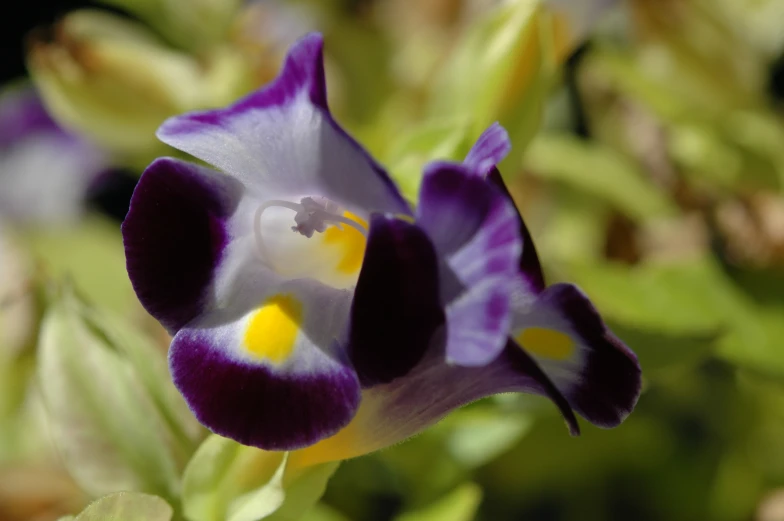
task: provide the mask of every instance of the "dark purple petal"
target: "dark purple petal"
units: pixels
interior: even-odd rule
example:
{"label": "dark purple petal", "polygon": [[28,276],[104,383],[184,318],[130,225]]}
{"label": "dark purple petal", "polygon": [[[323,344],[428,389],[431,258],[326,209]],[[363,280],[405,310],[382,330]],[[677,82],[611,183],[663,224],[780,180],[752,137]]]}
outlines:
{"label": "dark purple petal", "polygon": [[534,359],[514,342],[509,339],[502,354],[493,364],[506,366],[513,371],[514,376],[509,379],[514,381],[514,391],[536,394],[548,397],[556,405],[563,417],[572,436],[580,436],[580,427],[567,399]]}
{"label": "dark purple petal", "polygon": [[[538,255],[531,235],[521,215],[515,206],[522,243],[522,253],[520,257],[519,267],[520,271],[526,282],[529,290],[535,293],[539,293],[545,289],[545,281]],[[493,168],[487,176],[487,180],[504,194],[507,200],[514,206],[514,201],[497,168]]]}
{"label": "dark purple petal", "polygon": [[229,177],[200,166],[169,158],[161,158],[152,163],[143,174],[134,192],[128,214],[122,226],[127,269],[135,291],[145,309],[171,332],[175,332],[205,309],[209,295],[208,290],[228,240],[226,224],[238,204],[243,189],[239,182]]}
{"label": "dark purple petal", "polygon": [[[549,339],[549,345],[526,345],[525,340],[520,340],[522,347],[530,353],[567,399],[572,408],[593,424],[603,427],[613,427],[621,423],[634,407],[641,391],[641,370],[635,354],[618,339],[606,326],[590,301],[576,286],[569,284],[556,284],[547,288],[527,310],[517,312],[513,321],[513,333],[518,340],[522,331],[535,329],[540,339]],[[569,344],[563,350],[563,339],[568,339]],[[551,350],[559,342],[562,347]]]}
{"label": "dark purple petal", "polygon": [[482,178],[476,175],[468,165],[443,162],[433,162],[426,166],[417,208],[417,224],[427,232],[441,256],[451,255],[464,246],[475,236],[491,209],[497,194]]}
{"label": "dark purple petal", "polygon": [[409,372],[422,358],[436,330],[443,324],[444,316],[439,299],[437,258],[432,244],[424,232],[416,226],[399,219],[376,215],[371,220],[365,258],[355,291],[351,314],[351,326],[348,352],[363,386],[386,383]]}
{"label": "dark purple petal", "polygon": [[608,329],[590,300],[575,286],[570,284],[556,284],[547,288],[542,296],[543,302],[560,309],[582,341],[585,359],[578,379],[570,389],[564,389],[564,393],[574,409],[593,424],[607,428],[617,426],[632,412],[640,395],[641,387],[641,369],[636,355]]}
{"label": "dark purple petal", "polygon": [[242,360],[228,353],[223,335],[207,329],[195,329],[185,328],[174,337],[169,354],[169,363],[174,383],[199,421],[214,432],[243,444],[267,450],[293,450],[310,445],[335,433],[350,422],[359,404],[360,388],[356,376],[351,369],[336,362],[328,363],[311,353],[308,371],[297,372]]}
{"label": "dark purple petal", "polygon": [[469,152],[464,161],[464,163],[473,169],[482,176],[486,175],[499,163],[504,159],[511,149],[511,143],[506,130],[497,122],[492,125],[482,134]]}

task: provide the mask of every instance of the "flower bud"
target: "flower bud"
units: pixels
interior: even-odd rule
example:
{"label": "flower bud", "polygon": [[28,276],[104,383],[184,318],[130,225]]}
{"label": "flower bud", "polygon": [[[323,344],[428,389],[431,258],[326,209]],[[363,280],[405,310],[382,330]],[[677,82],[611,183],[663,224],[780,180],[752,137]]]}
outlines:
{"label": "flower bud", "polygon": [[85,10],[71,13],[54,28],[54,37],[50,42],[36,37],[31,42],[28,55],[28,64],[32,77],[50,112],[60,124],[78,132],[121,157],[134,159],[143,164],[164,150],[155,137],[156,128],[169,116],[223,102],[215,96],[229,91],[233,97],[238,93],[232,88],[241,82],[242,70],[235,67],[230,74],[223,73],[219,82],[209,74],[222,64],[220,56],[199,62],[192,56],[167,48],[141,25],[107,13]]}
{"label": "flower bud", "polygon": [[154,345],[121,322],[99,314],[80,301],[67,287],[53,298],[42,324],[39,343],[38,372],[42,396],[55,442],[70,473],[84,490],[95,496],[119,490],[147,492],[171,499],[178,497],[180,472],[203,432],[197,425],[176,393],[167,375],[165,356]]}
{"label": "flower bud", "polygon": [[309,466],[299,466],[286,452],[266,451],[242,445],[223,437],[213,435],[206,439],[188,465],[183,476],[183,508],[185,516],[192,521],[274,521],[299,519],[322,497],[328,481],[340,463],[334,462]]}
{"label": "flower bud", "polygon": [[242,4],[242,0],[102,0],[107,4],[114,5],[133,13],[159,32],[165,39],[182,48],[189,50],[201,50],[216,44],[225,38]]}

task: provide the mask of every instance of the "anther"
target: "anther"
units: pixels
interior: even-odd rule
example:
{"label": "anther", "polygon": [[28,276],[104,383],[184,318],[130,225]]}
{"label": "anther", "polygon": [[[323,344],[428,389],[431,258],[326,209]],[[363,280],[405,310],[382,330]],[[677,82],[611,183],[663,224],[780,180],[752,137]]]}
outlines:
{"label": "anther", "polygon": [[282,200],[267,200],[257,208],[254,218],[254,233],[257,249],[262,261],[266,262],[269,257],[267,249],[262,236],[261,225],[261,218],[264,211],[272,207],[280,207],[289,209],[296,212],[294,219],[296,225],[290,229],[309,238],[316,232],[323,233],[330,224],[342,229],[342,224],[352,227],[364,236],[367,236],[367,229],[358,222],[337,213],[338,206],[330,201],[321,204],[310,197],[302,198],[300,204]]}

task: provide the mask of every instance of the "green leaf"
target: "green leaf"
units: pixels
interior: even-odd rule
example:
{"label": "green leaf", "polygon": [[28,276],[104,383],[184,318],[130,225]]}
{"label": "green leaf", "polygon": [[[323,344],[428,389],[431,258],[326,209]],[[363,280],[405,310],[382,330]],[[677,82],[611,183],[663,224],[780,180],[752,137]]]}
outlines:
{"label": "green leaf", "polygon": [[157,30],[168,40],[177,45],[189,49],[199,50],[219,42],[225,37],[239,10],[240,0],[101,0],[107,4],[116,6],[135,14]]}
{"label": "green leaf", "polygon": [[668,198],[640,169],[635,163],[613,150],[594,143],[588,143],[575,137],[564,135],[540,135],[531,143],[525,158],[525,165],[540,177],[565,183],[605,200],[632,218],[642,219],[672,215],[677,212],[675,205]]}
{"label": "green leaf", "polygon": [[402,135],[391,148],[387,163],[393,165],[390,169],[404,196],[411,200],[416,200],[425,164],[434,160],[448,160],[461,162],[470,149],[469,137],[470,127],[465,118],[452,118],[445,120],[431,120],[411,129]]}
{"label": "green leaf", "polygon": [[288,461],[287,453],[266,451],[242,445],[214,434],[206,440],[195,454],[185,471],[183,479],[183,506],[186,517],[192,521],[253,521],[258,520],[291,521],[298,520],[322,495],[329,479],[339,464],[333,463],[302,468],[292,468]]}
{"label": "green leaf", "polygon": [[743,161],[739,151],[722,140],[716,129],[708,125],[685,124],[673,126],[669,134],[669,150],[674,160],[687,172],[699,180],[711,182],[718,187],[732,187],[738,182],[743,173]]}
{"label": "green leaf", "polygon": [[173,448],[178,467],[183,469],[207,433],[190,411],[182,396],[173,385],[169,372],[166,358],[161,347],[117,316],[103,313],[76,301],[85,320],[93,329],[105,337],[108,346],[112,348],[130,365],[154,403],[174,441]]}
{"label": "green leaf", "polygon": [[466,408],[451,414],[444,422],[448,424],[447,447],[454,458],[464,465],[470,468],[480,466],[496,458],[508,450],[523,437],[532,424],[530,418],[517,414],[506,414],[497,409],[481,408]]}
{"label": "green leaf", "polygon": [[100,498],[89,505],[82,513],[75,517],[67,518],[76,521],[170,521],[173,514],[172,508],[162,499],[152,495],[130,492],[119,492]]}
{"label": "green leaf", "polygon": [[467,483],[457,488],[445,497],[430,505],[420,510],[405,513],[395,518],[395,521],[471,521],[475,516],[482,497],[482,492],[478,485]]}
{"label": "green leaf", "polygon": [[[43,321],[39,343],[38,376],[43,399],[51,425],[55,442],[69,471],[84,490],[96,496],[119,490],[150,492],[171,500],[178,495],[179,470],[173,447],[176,443],[149,389],[129,361],[107,339],[107,334],[90,323],[82,312],[83,306],[67,288],[52,301]],[[170,382],[168,377],[157,384]]]}
{"label": "green leaf", "polygon": [[338,512],[334,509],[322,503],[318,503],[308,512],[305,515],[302,519],[302,521],[349,521],[347,517]]}
{"label": "green leaf", "polygon": [[577,283],[591,298],[602,314],[608,319],[624,326],[676,336],[709,335],[726,328],[726,317],[738,311],[745,305],[728,286],[726,278],[710,259],[702,259],[676,264],[644,264],[636,266],[629,266],[618,264],[572,264],[564,267],[568,279]]}
{"label": "green leaf", "polygon": [[678,367],[686,367],[695,365],[709,356],[715,351],[718,336],[718,332],[711,334],[700,334],[682,335],[664,334],[658,331],[647,331],[614,324],[609,324],[612,331],[628,345],[632,348],[638,358],[645,376],[649,378],[652,374]]}
{"label": "green leaf", "polygon": [[47,274],[55,279],[68,278],[90,302],[101,308],[124,314],[140,309],[138,302],[125,269],[125,259],[119,225],[99,218],[89,218],[73,228],[57,229],[33,229],[21,237],[24,244]]}
{"label": "green leaf", "polygon": [[730,362],[753,371],[780,379],[784,379],[784,351],[781,347],[781,342],[784,337],[784,322],[782,318],[784,314],[784,309],[776,307],[765,308],[749,305],[748,309],[734,318],[732,328],[727,335],[720,340],[718,348],[718,354]]}
{"label": "green leaf", "polygon": [[[634,267],[610,264],[598,265],[573,265],[566,267],[566,274],[586,291],[605,318],[615,325],[620,336],[635,350],[635,341],[641,341],[641,359],[644,367],[647,362],[654,368],[663,368],[667,365],[701,358],[710,349],[711,337],[716,338],[716,354],[734,364],[780,378],[784,377],[784,353],[779,346],[784,334],[783,310],[781,305],[760,306],[729,277],[713,259],[705,258],[677,264],[644,264]],[[656,348],[652,341],[657,335],[662,347]],[[688,355],[679,349],[693,350]]]}

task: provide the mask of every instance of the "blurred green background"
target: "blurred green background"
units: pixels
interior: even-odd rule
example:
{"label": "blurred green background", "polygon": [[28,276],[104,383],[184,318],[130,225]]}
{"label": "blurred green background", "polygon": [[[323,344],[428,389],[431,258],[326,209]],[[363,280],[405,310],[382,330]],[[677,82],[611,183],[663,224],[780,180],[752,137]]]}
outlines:
{"label": "blurred green background", "polygon": [[[621,426],[607,432],[582,422],[583,436],[571,439],[554,406],[540,397],[500,395],[459,410],[427,432],[399,446],[343,463],[329,482],[322,500],[305,521],[562,521],[637,520],[784,521],[784,0],[514,0],[320,0],[243,2],[238,0],[106,0],[78,10],[64,3],[16,29],[30,79],[18,78],[5,88],[11,94],[31,82],[57,126],[99,152],[102,168],[72,197],[67,215],[33,211],[65,196],[48,186],[63,160],[42,163],[21,155],[29,138],[0,115],[0,189],[30,212],[9,211],[0,195],[0,521],[47,520],[78,512],[99,493],[85,483],[85,469],[102,469],[114,447],[84,412],[63,413],[70,405],[46,399],[48,381],[66,377],[41,363],[41,319],[63,307],[64,281],[79,295],[79,317],[87,324],[74,345],[91,335],[115,346],[93,311],[116,321],[163,362],[169,338],[137,303],[127,278],[119,228],[136,178],[153,157],[175,153],[154,139],[155,128],[168,116],[194,109],[221,106],[273,78],[287,47],[304,33],[317,29],[325,34],[330,101],[338,119],[388,167],[408,197],[415,197],[422,165],[433,158],[461,159],[484,128],[498,120],[509,130],[515,148],[500,168],[533,234],[549,281],[566,280],[580,284],[618,335],[640,356],[645,386],[636,410]],[[205,433],[191,424],[171,461],[177,476]],[[137,488],[179,502],[176,485],[169,495],[143,484]],[[121,350],[110,352],[124,363],[133,357]]]}

